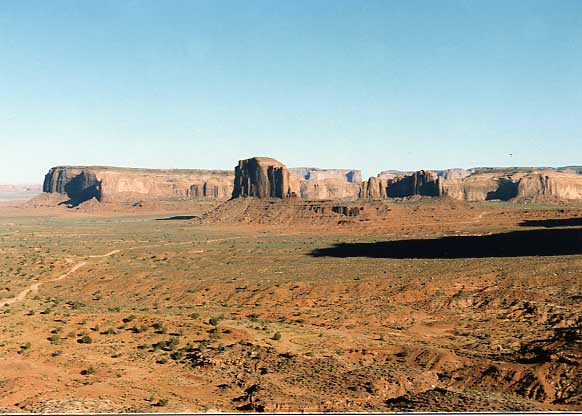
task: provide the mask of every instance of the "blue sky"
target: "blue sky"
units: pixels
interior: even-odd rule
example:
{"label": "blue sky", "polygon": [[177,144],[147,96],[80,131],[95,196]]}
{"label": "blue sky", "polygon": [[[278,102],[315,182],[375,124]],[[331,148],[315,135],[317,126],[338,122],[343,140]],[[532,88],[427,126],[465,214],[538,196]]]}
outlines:
{"label": "blue sky", "polygon": [[48,168],[59,163],[171,168],[232,168],[238,159],[259,155],[275,157],[290,166],[362,168],[366,177],[382,170],[485,166],[514,166],[582,164],[582,0],[389,1],[337,0],[201,1],[111,1],[7,0],[0,2],[0,183],[40,182]]}

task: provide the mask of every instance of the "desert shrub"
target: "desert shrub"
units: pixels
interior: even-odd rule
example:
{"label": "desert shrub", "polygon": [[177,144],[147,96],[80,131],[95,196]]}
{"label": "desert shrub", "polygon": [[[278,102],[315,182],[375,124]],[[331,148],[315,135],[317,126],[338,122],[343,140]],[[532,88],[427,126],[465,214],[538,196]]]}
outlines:
{"label": "desert shrub", "polygon": [[53,334],[48,337],[48,339],[49,341],[54,344],[58,344],[62,342],[61,341],[60,337],[56,334]]}
{"label": "desert shrub", "polygon": [[166,340],[160,341],[152,345],[154,351],[160,349],[164,350],[165,351],[170,351],[174,350],[179,343],[179,339],[177,337],[173,337],[168,340]]}
{"label": "desert shrub", "polygon": [[93,342],[92,338],[88,335],[83,335],[78,341],[79,343],[84,344],[89,344]]}
{"label": "desert shrub", "polygon": [[122,320],[124,323],[128,323],[136,319],[136,316],[132,314],[133,315],[130,315],[122,319]]}
{"label": "desert shrub", "polygon": [[154,328],[156,333],[159,334],[165,334],[167,333],[167,329],[166,328],[163,324],[158,322],[153,324],[153,328]]}
{"label": "desert shrub", "polygon": [[155,406],[162,407],[167,406],[169,402],[169,400],[164,398],[160,399],[159,399]]}
{"label": "desert shrub", "polygon": [[275,340],[281,340],[282,336],[280,332],[276,332],[273,336],[272,339]]}
{"label": "desert shrub", "polygon": [[81,371],[81,375],[88,375],[95,374],[96,372],[95,368],[93,366],[89,366],[88,368]]}
{"label": "desert shrub", "polygon": [[80,301],[69,301],[68,304],[70,305],[71,309],[76,310],[81,308],[87,305],[84,303]]}

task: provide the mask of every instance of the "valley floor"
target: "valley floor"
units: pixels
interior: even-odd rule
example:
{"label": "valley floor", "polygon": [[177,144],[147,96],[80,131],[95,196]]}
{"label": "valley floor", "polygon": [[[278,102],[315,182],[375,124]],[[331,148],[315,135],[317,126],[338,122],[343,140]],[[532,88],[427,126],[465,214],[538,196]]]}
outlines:
{"label": "valley floor", "polygon": [[[261,224],[195,220],[208,206],[155,215],[65,215],[47,210],[0,208],[0,410],[6,412],[190,412],[213,411],[457,411],[582,410],[582,208],[578,206],[545,206],[502,204],[449,204],[423,201],[388,205],[375,216],[364,221],[311,223],[304,226],[293,221]],[[247,216],[252,207],[240,208]]]}

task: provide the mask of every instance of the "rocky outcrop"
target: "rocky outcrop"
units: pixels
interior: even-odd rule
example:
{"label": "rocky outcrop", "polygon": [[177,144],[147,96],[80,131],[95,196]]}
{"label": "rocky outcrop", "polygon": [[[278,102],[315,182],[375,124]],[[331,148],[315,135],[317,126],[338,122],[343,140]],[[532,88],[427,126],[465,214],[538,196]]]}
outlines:
{"label": "rocky outcrop", "polygon": [[498,200],[505,201],[532,200],[571,200],[582,199],[582,178],[580,174],[561,172],[550,170],[538,171],[514,169],[515,170],[503,169],[499,170],[481,170],[461,180],[447,180],[443,182],[443,195],[456,199],[470,201]]}
{"label": "rocky outcrop", "polygon": [[94,198],[102,202],[131,202],[145,200],[178,199],[208,199],[225,200],[229,198],[232,193],[234,175],[231,171],[217,170],[193,170],[179,169],[173,170],[124,168],[89,166],[85,167],[77,166],[58,166],[50,169],[45,178],[43,186],[43,192],[67,195],[73,203],[79,203]]}
{"label": "rocky outcrop", "polygon": [[443,192],[442,180],[434,172],[422,170],[409,175],[393,179],[388,183],[387,190],[387,197],[407,197],[416,195],[425,196],[441,196]]}
{"label": "rocky outcrop", "polygon": [[274,159],[265,157],[255,157],[248,159],[239,161],[239,163],[235,168],[234,186],[232,196],[233,198],[244,197],[269,198],[286,198],[298,195],[296,191],[292,190],[290,180],[290,174],[286,166],[280,162]]}
{"label": "rocky outcrop", "polygon": [[516,198],[520,200],[577,200],[582,199],[582,179],[581,175],[574,173],[553,173],[536,173],[525,176],[519,179],[516,186]]}
{"label": "rocky outcrop", "polygon": [[434,171],[438,176],[448,180],[461,179],[466,178],[469,174],[470,173],[466,170],[461,168],[451,168],[453,169],[439,170]]}
{"label": "rocky outcrop", "polygon": [[469,201],[502,200],[507,201],[513,198],[517,195],[517,186],[516,181],[512,179],[511,175],[507,175],[502,173],[489,173],[473,174],[463,179],[445,180],[443,183],[443,194],[454,199]]}
{"label": "rocky outcrop", "polygon": [[414,172],[410,171],[389,170],[384,170],[386,171],[381,171],[377,176],[378,178],[383,179],[388,179],[388,180],[409,175],[410,175]]}
{"label": "rocky outcrop", "polygon": [[302,198],[308,200],[353,200],[357,199],[360,192],[360,186],[359,184],[347,182],[342,179],[328,178],[330,179],[314,180],[306,180],[300,181],[300,191],[299,193]]}
{"label": "rocky outcrop", "polygon": [[321,181],[329,179],[336,179],[345,181],[350,183],[359,184],[362,180],[361,171],[352,169],[323,169],[307,167],[302,167],[298,168],[289,168],[289,172],[293,175],[297,176],[305,180],[310,180]]}
{"label": "rocky outcrop", "polygon": [[387,198],[388,180],[376,177],[371,177],[366,181],[362,182],[360,189],[359,198],[362,199],[378,200]]}

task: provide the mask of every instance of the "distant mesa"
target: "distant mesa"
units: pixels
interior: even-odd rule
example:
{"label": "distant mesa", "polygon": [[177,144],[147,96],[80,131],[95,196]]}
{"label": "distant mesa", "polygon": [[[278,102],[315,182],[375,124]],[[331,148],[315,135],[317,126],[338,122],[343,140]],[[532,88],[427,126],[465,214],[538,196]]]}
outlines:
{"label": "distant mesa", "polygon": [[466,171],[457,169],[451,169],[444,171],[429,171],[423,170],[415,172],[405,173],[397,171],[383,171],[377,177],[373,177],[362,183],[360,191],[360,198],[368,199],[401,198],[415,196],[432,196],[447,197],[458,200],[471,201],[486,201],[490,200],[511,201],[544,201],[577,200],[582,199],[582,175],[576,173],[576,169],[556,168],[477,168]]}
{"label": "distant mesa", "polygon": [[42,190],[42,186],[38,184],[0,184],[0,193],[40,193]]}
{"label": "distant mesa", "polygon": [[314,180],[319,181],[329,179],[336,179],[352,183],[359,184],[362,180],[362,175],[360,170],[350,169],[324,169],[309,167],[300,167],[298,168],[289,168],[290,174],[297,176],[303,180]]}
{"label": "distant mesa", "polygon": [[101,202],[132,202],[142,200],[158,200],[167,198],[225,200],[231,196],[234,176],[231,171],[221,170],[195,170],[177,169],[173,170],[121,168],[92,166],[60,166],[51,168],[44,178],[43,192],[63,194],[69,197],[71,203],[77,204],[94,198]]}
{"label": "distant mesa", "polygon": [[166,169],[143,169],[91,166],[59,166],[51,168],[44,179],[43,192],[66,196],[68,205],[76,205],[92,199],[101,202],[131,202],[173,199],[223,201],[233,198],[245,197],[262,198],[296,198],[315,201],[333,200],[337,201],[376,200],[416,197],[444,197],[465,201],[540,201],[551,202],[582,199],[582,168],[578,166],[569,166],[558,168],[492,168],[482,167],[470,169],[422,170],[411,172],[387,170],[365,181],[361,181],[361,171],[352,169],[287,168],[282,162],[268,157],[255,157],[239,161],[234,170]]}

